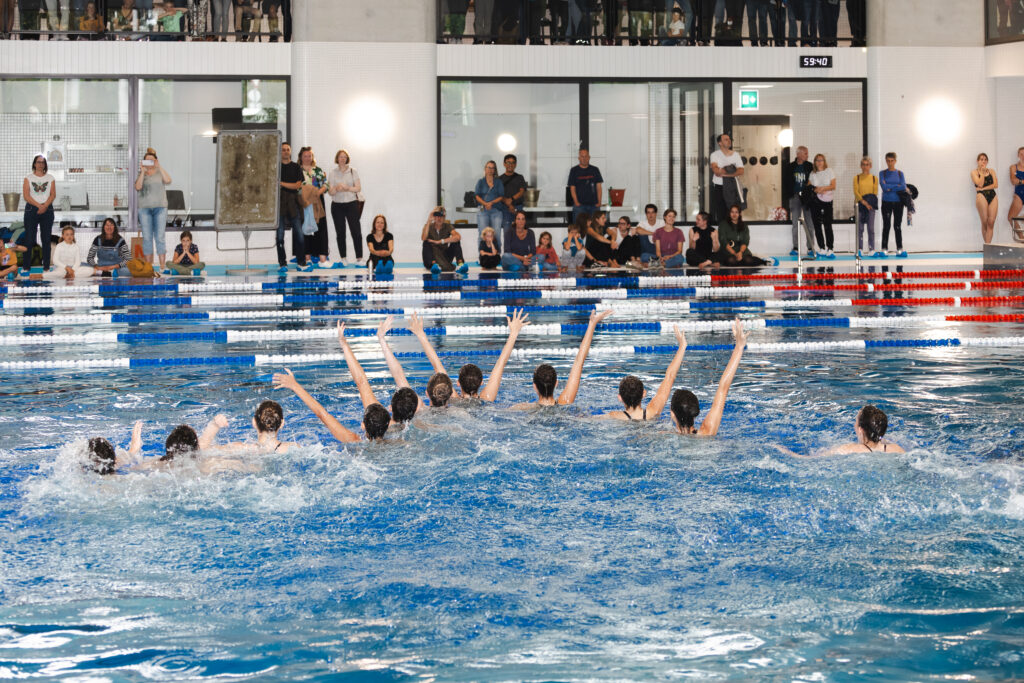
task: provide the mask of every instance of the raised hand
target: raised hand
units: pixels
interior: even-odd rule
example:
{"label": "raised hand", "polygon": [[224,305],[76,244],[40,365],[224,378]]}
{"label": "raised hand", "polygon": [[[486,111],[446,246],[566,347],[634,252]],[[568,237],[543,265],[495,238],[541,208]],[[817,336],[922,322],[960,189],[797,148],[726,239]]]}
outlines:
{"label": "raised hand", "polygon": [[415,336],[419,337],[425,334],[423,321],[417,312],[413,312],[409,319],[408,328]]}
{"label": "raised hand", "polygon": [[739,318],[735,318],[733,325],[733,331],[736,342],[736,345],[742,347],[746,345],[747,341],[747,333],[742,324]]}
{"label": "raised hand", "polygon": [[212,421],[217,427],[222,429],[227,427],[229,423],[227,417],[222,414],[217,414]]}
{"label": "raised hand", "polygon": [[382,342],[384,341],[387,333],[391,330],[394,319],[394,315],[388,315],[379,325],[377,331],[378,340]]}
{"label": "raised hand", "polygon": [[687,344],[684,331],[680,328],[678,324],[673,324],[673,332],[677,341],[679,349],[686,349]]}
{"label": "raised hand", "polygon": [[614,313],[614,309],[607,309],[600,312],[596,311],[592,311],[590,317],[590,322],[595,325],[600,323],[606,318]]}
{"label": "raised hand", "polygon": [[524,313],[522,309],[516,309],[511,317],[506,316],[506,320],[510,333],[515,332],[517,335],[522,329],[522,328],[530,323],[528,319],[528,313]]}
{"label": "raised hand", "polygon": [[273,383],[275,388],[284,388],[296,391],[300,386],[291,370],[286,368],[284,373],[275,373],[272,378]]}

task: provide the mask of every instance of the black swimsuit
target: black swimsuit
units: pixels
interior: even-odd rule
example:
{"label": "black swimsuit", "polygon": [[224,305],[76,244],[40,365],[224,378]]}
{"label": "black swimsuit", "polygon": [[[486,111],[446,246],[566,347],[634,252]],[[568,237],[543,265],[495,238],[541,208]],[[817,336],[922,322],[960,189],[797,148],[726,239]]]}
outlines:
{"label": "black swimsuit", "polygon": [[[995,190],[989,189],[987,190],[977,190],[977,193],[982,195],[986,200],[988,204],[992,203],[996,196]],[[993,179],[990,173],[984,177],[982,187],[991,183]]]}
{"label": "black swimsuit", "polygon": [[[626,416],[628,421],[632,421],[634,420],[625,409],[623,412]],[[647,420],[646,412],[646,408],[644,408],[643,411],[643,420]]]}

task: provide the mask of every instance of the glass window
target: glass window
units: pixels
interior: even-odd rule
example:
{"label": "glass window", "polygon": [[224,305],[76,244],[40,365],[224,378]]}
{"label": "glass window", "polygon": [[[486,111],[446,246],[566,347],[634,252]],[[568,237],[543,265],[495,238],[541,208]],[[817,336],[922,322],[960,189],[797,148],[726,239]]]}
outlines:
{"label": "glass window", "polygon": [[1007,0],[985,0],[985,10],[986,40],[987,44],[1024,40],[1024,5],[1017,1],[1011,2]]}
{"label": "glass window", "polygon": [[[861,82],[766,82],[736,81],[733,85],[732,98],[733,106],[732,133],[734,150],[740,154],[745,166],[741,181],[746,188],[748,209],[744,213],[745,219],[755,221],[782,220],[779,209],[788,206],[782,195],[782,171],[784,163],[794,157],[797,146],[807,146],[811,160],[818,154],[823,154],[837,178],[834,212],[836,222],[853,216],[852,178],[860,172],[859,163],[863,155],[863,90]],[[741,92],[758,94],[742,97]],[[790,135],[792,131],[792,145],[787,147]],[[873,171],[879,172],[877,159]]]}
{"label": "glass window", "polygon": [[[20,196],[24,177],[31,169],[31,159],[40,152],[46,155],[50,173],[56,178],[57,196],[54,203],[55,210],[84,209],[108,211],[116,205],[126,205],[128,193],[129,94],[127,80],[41,79],[11,79],[0,81],[0,125],[5,134],[0,150],[0,185],[5,193],[17,192]],[[20,220],[20,214],[12,215],[7,220]],[[24,200],[20,200],[18,211],[24,209]]]}
{"label": "glass window", "polygon": [[460,219],[470,219],[467,214],[459,215],[455,208],[463,206],[465,193],[472,192],[488,160],[495,160],[501,174],[503,156],[510,151],[518,157],[517,171],[524,176],[529,186],[540,192],[536,196],[538,206],[552,208],[565,206],[566,185],[569,169],[576,164],[579,145],[579,86],[574,83],[480,83],[464,81],[443,81],[441,85],[441,182],[443,202]]}

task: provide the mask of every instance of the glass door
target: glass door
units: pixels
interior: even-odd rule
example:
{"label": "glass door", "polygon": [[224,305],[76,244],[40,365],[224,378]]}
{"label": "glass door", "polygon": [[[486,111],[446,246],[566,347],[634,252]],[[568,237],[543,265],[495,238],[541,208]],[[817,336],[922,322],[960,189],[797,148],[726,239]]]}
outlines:
{"label": "glass door", "polygon": [[715,148],[715,137],[723,128],[723,83],[674,83],[670,85],[669,107],[670,133],[670,204],[678,209],[680,222],[693,222],[697,213],[709,207],[711,178],[710,165],[710,154]]}

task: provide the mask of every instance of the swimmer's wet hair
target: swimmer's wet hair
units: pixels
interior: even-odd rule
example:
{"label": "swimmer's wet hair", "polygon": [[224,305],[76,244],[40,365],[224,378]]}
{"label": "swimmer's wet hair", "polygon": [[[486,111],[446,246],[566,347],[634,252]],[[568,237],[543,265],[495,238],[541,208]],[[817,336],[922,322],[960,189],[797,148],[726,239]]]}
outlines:
{"label": "swimmer's wet hair", "polygon": [[411,421],[415,415],[419,402],[418,398],[414,390],[408,387],[404,387],[397,390],[392,397],[391,402],[392,416],[395,422],[402,423]]}
{"label": "swimmer's wet hair", "polygon": [[685,431],[692,430],[695,418],[700,414],[700,406],[698,398],[690,391],[683,389],[678,389],[672,394],[671,405],[671,411],[678,422],[681,429]]}
{"label": "swimmer's wet hair", "polygon": [[870,404],[864,406],[859,413],[857,421],[857,425],[865,432],[865,435],[870,442],[876,443],[882,439],[887,431],[888,423],[886,414],[875,406]]}
{"label": "swimmer's wet hair", "polygon": [[533,377],[533,382],[539,394],[543,398],[552,398],[557,382],[557,372],[551,365],[543,364],[536,368]]}
{"label": "swimmer's wet hair", "polygon": [[453,386],[450,377],[444,373],[435,373],[430,379],[427,386],[427,393],[432,407],[442,407],[446,405],[451,397],[453,392]]}
{"label": "swimmer's wet hair", "polygon": [[260,403],[256,410],[254,418],[258,432],[263,433],[277,433],[280,429],[283,423],[283,408],[276,402],[271,400],[267,400]]}
{"label": "swimmer's wet hair", "polygon": [[165,455],[160,458],[161,461],[169,461],[180,455],[193,453],[199,449],[198,437],[194,429],[187,425],[182,424],[174,428],[165,441]]}
{"label": "swimmer's wet hair", "polygon": [[627,409],[635,408],[639,406],[642,400],[644,392],[644,384],[640,379],[632,375],[628,375],[621,380],[618,391],[619,395],[622,399]]}
{"label": "swimmer's wet hair", "polygon": [[87,450],[89,458],[88,466],[91,471],[97,474],[104,475],[109,475],[115,473],[116,463],[116,456],[114,448],[107,439],[100,437],[89,439]]}
{"label": "swimmer's wet hair", "polygon": [[458,377],[459,384],[462,389],[464,394],[469,396],[476,395],[482,383],[482,370],[476,365],[471,363],[463,366],[460,370]]}
{"label": "swimmer's wet hair", "polygon": [[382,438],[386,433],[391,420],[391,417],[385,407],[378,403],[374,403],[367,407],[364,413],[363,424],[367,437],[372,440]]}

